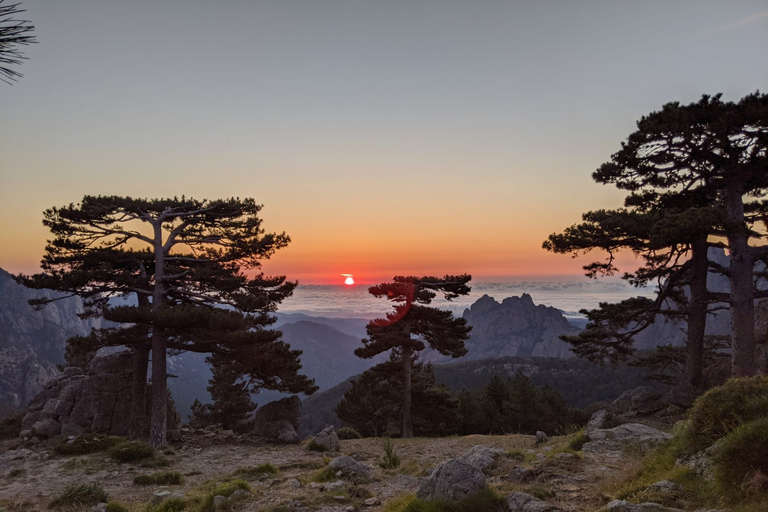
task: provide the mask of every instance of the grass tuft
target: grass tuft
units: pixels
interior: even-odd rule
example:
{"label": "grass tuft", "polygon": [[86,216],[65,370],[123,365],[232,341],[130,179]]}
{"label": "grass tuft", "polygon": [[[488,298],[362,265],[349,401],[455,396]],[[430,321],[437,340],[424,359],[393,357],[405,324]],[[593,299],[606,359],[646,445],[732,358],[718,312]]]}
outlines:
{"label": "grass tuft", "polygon": [[324,452],[328,451],[328,449],[324,446],[316,442],[312,439],[312,440],[308,441],[305,447],[307,451]]}
{"label": "grass tuft", "polygon": [[108,494],[99,486],[95,484],[75,484],[67,487],[61,495],[55,499],[49,504],[49,508],[54,508],[66,506],[81,507],[106,502],[108,499]]}
{"label": "grass tuft", "polygon": [[146,443],[141,441],[131,441],[116,446],[110,450],[110,454],[111,458],[120,463],[136,462],[145,459],[153,458],[155,453],[154,449]]}
{"label": "grass tuft", "polygon": [[238,475],[247,478],[255,478],[261,475],[273,476],[278,474],[278,469],[270,463],[265,463],[255,467],[240,468],[235,471],[233,475]]}
{"label": "grass tuft", "polygon": [[383,445],[384,453],[384,458],[378,465],[384,469],[395,469],[400,465],[401,461],[400,457],[395,452],[394,446],[389,438],[386,438]]}
{"label": "grass tuft", "polygon": [[183,484],[184,480],[183,476],[177,472],[160,472],[150,475],[139,475],[135,477],[133,481],[134,485],[146,486],[153,485],[179,485]]}
{"label": "grass tuft", "polygon": [[583,431],[580,431],[571,439],[568,445],[568,449],[575,451],[581,451],[584,445],[591,440],[587,434]]}

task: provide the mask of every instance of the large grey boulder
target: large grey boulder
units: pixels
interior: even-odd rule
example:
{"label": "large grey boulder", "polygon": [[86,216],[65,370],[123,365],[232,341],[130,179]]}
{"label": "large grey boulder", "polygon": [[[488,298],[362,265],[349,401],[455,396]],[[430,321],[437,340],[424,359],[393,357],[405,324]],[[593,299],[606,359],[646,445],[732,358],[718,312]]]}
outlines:
{"label": "large grey boulder", "polygon": [[486,481],[485,476],[479,468],[462,459],[450,459],[439,464],[417,492],[417,497],[426,500],[438,500],[456,502],[478,493],[486,488]]}
{"label": "large grey boulder", "polygon": [[338,474],[340,472],[342,476],[351,479],[357,483],[364,483],[376,481],[376,479],[370,468],[346,455],[343,455],[332,460],[327,467]]}
{"label": "large grey boulder", "polygon": [[509,512],[562,512],[562,509],[558,508],[530,495],[520,492],[515,492],[506,497],[506,502]]}
{"label": "large grey boulder", "polygon": [[[46,383],[41,391],[30,401],[22,422],[22,431],[38,438],[49,438],[60,434],[77,435],[87,432],[126,436],[131,422],[132,381],[133,373],[131,354],[125,351],[95,357],[85,370],[68,368],[57,378]],[[169,399],[168,430],[170,438],[178,432],[180,418]]]}
{"label": "large grey boulder", "polygon": [[620,451],[631,448],[646,450],[664,442],[672,438],[672,435],[642,424],[634,423],[627,423],[611,429],[597,429],[591,430],[588,434],[590,442],[584,444],[582,450],[585,452],[601,452]]}
{"label": "large grey boulder", "polygon": [[468,462],[484,472],[492,465],[496,458],[507,453],[502,449],[496,448],[492,448],[482,445],[475,445],[462,455],[460,458]]}
{"label": "large grey boulder", "polygon": [[313,437],[314,443],[325,448],[328,451],[334,452],[339,451],[340,447],[338,436],[333,426],[328,426]]}
{"label": "large grey boulder", "polygon": [[263,437],[275,442],[290,444],[299,442],[299,437],[297,433],[299,426],[299,420],[301,413],[301,401],[298,396],[294,395],[293,396],[270,402],[256,410],[253,416],[253,432],[258,436]]}

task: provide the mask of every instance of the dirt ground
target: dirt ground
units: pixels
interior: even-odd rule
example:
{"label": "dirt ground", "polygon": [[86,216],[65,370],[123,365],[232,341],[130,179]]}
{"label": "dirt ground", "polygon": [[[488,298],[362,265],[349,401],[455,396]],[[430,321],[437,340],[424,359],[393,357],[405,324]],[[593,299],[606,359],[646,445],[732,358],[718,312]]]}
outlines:
{"label": "dirt ground", "polygon": [[[164,490],[188,497],[198,494],[216,482],[231,478],[236,470],[270,463],[281,470],[271,478],[249,478],[253,496],[235,505],[231,509],[242,511],[287,510],[378,510],[391,499],[417,490],[423,477],[438,463],[460,455],[475,445],[503,448],[509,455],[499,458],[489,472],[488,484],[503,494],[515,491],[530,492],[569,512],[596,510],[611,499],[603,493],[612,483],[637,467],[638,461],[630,456],[601,455],[560,453],[568,442],[566,437],[553,438],[541,445],[535,447],[535,437],[523,435],[401,439],[391,440],[403,463],[395,470],[382,470],[378,464],[384,453],[382,439],[342,440],[340,452],[352,456],[372,468],[379,482],[356,486],[347,481],[344,493],[324,492],[311,484],[312,478],[337,454],[312,452],[297,445],[275,445],[236,440],[216,445],[207,437],[189,435],[182,444],[161,457],[168,459],[168,467],[148,468],[138,464],[120,464],[111,460],[106,453],[64,457],[55,455],[50,446],[35,446],[32,454],[16,460],[4,460],[3,455],[9,444],[0,445],[0,511],[42,510],[69,485],[95,483],[107,491],[111,500],[120,502],[135,511],[144,511],[156,492]],[[135,476],[157,471],[174,471],[185,475],[184,484],[175,486],[137,486],[132,483]],[[515,467],[532,469],[524,481],[510,477]],[[363,500],[372,495],[383,504],[364,507]]]}

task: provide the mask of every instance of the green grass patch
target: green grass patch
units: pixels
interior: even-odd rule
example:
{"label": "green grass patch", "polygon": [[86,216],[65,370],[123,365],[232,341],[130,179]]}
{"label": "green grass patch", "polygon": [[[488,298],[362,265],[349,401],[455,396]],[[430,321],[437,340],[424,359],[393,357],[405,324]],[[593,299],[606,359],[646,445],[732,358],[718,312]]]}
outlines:
{"label": "green grass patch", "polygon": [[108,450],[126,442],[125,438],[117,436],[109,436],[102,434],[97,434],[89,433],[78,436],[72,440],[66,439],[62,440],[54,446],[54,452],[60,455],[68,456],[89,454]]}
{"label": "green grass patch", "polygon": [[146,512],[179,512],[187,510],[187,503],[184,499],[178,498],[170,498],[157,505],[148,507]]}
{"label": "green grass patch", "polygon": [[134,485],[146,486],[153,485],[179,485],[183,484],[184,480],[183,476],[177,472],[160,472],[149,475],[139,475],[135,477],[133,481]]}
{"label": "green grass patch", "polygon": [[313,440],[309,440],[305,446],[306,450],[310,451],[321,452],[325,452],[329,450],[324,446],[318,443]]}
{"label": "green grass patch", "polygon": [[396,454],[394,446],[389,438],[386,438],[383,445],[384,453],[383,459],[379,462],[379,466],[385,469],[395,469],[400,465],[401,461],[400,457]]}
{"label": "green grass patch", "polygon": [[579,431],[568,443],[568,448],[573,451],[581,451],[584,445],[591,440],[587,434],[583,431]]}
{"label": "green grass patch", "polygon": [[232,495],[235,491],[240,490],[251,492],[251,488],[247,482],[241,479],[238,479],[222,483],[217,486],[203,498],[196,512],[214,512],[216,509],[214,505],[214,497],[218,495],[228,497]]}
{"label": "green grass patch", "polygon": [[247,478],[255,478],[261,475],[274,476],[278,474],[278,469],[270,463],[265,463],[255,467],[240,468],[235,471],[233,475],[240,476]]}
{"label": "green grass patch", "polygon": [[742,425],[726,436],[722,441],[716,455],[715,479],[719,493],[733,503],[748,501],[758,499],[768,503],[768,417]]}
{"label": "green grass patch", "polygon": [[106,512],[130,512],[128,508],[119,503],[115,502],[109,502],[108,504],[107,502]]}
{"label": "green grass patch", "polygon": [[173,461],[164,457],[159,457],[161,458],[146,460],[138,464],[143,468],[160,468],[169,467],[173,465]]}
{"label": "green grass patch", "polygon": [[480,511],[487,512],[501,512],[506,511],[504,498],[500,496],[490,488],[457,503],[453,503],[440,501],[430,501],[418,499],[412,494],[402,496],[388,502],[382,510],[382,512],[476,512]]}
{"label": "green grass patch", "polygon": [[108,494],[99,486],[95,484],[76,484],[68,486],[60,496],[55,499],[49,504],[49,508],[54,508],[68,506],[80,507],[99,504],[108,500]]}
{"label": "green grass patch", "polygon": [[310,477],[310,481],[321,483],[331,481],[337,479],[336,474],[336,470],[331,469],[326,467],[313,473]]}
{"label": "green grass patch", "polygon": [[136,462],[141,460],[153,458],[155,454],[155,450],[147,443],[140,441],[131,441],[116,446],[110,450],[110,457],[114,460],[121,463]]}
{"label": "green grass patch", "polygon": [[517,449],[519,450],[509,450],[507,453],[508,458],[518,462],[522,462],[526,460],[529,456],[521,450]]}

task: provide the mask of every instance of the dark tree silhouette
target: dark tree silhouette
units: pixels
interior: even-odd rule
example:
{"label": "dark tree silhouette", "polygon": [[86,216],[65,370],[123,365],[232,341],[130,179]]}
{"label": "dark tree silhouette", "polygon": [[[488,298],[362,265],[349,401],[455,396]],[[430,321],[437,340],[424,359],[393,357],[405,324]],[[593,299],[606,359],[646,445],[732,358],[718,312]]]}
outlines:
{"label": "dark tree silhouette", "polygon": [[444,355],[459,357],[467,353],[464,343],[471,329],[463,318],[454,318],[452,312],[428,306],[439,292],[447,301],[470,292],[468,284],[470,275],[446,276],[442,278],[432,277],[409,277],[395,276],[392,283],[385,283],[369,288],[369,292],[376,297],[383,297],[395,303],[394,310],[384,318],[371,321],[366,328],[368,337],[362,340],[364,346],[354,350],[357,357],[368,358],[390,350],[390,357],[401,362],[403,376],[402,437],[413,437],[411,375],[413,361],[418,353],[428,346]]}
{"label": "dark tree silhouette", "polygon": [[37,42],[35,36],[30,34],[35,28],[29,21],[13,19],[15,15],[25,11],[19,8],[20,3],[3,5],[4,0],[0,0],[0,80],[10,83],[24,76],[10,67],[21,64],[25,58],[17,47]]}
{"label": "dark tree silhouette", "polygon": [[[80,204],[46,210],[43,221],[55,236],[47,245],[41,273],[23,280],[29,287],[53,289],[84,297],[88,314],[103,314],[106,319],[129,326],[122,329],[107,329],[94,332],[85,346],[125,345],[134,349],[137,381],[145,381],[148,353],[152,352],[152,397],[150,441],[156,448],[166,444],[166,355],[168,350],[200,352],[237,360],[250,379],[259,386],[283,391],[312,393],[316,388],[313,382],[298,373],[300,351],[293,351],[280,340],[281,332],[267,328],[276,320],[271,314],[283,299],[291,294],[296,284],[285,280],[285,276],[267,277],[260,273],[248,277],[245,272],[258,270],[261,261],[289,243],[286,234],[264,233],[258,214],[262,208],[253,199],[199,200],[189,199],[142,199],[86,196]],[[133,298],[135,304],[111,306],[109,300],[116,297]]]}

